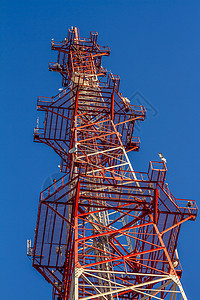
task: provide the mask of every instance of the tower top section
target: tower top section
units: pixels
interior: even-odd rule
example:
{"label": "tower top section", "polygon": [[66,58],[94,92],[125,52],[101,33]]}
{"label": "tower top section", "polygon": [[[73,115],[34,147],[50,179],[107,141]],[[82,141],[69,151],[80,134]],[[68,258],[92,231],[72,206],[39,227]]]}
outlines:
{"label": "tower top section", "polygon": [[65,86],[69,84],[74,75],[83,76],[106,76],[107,70],[103,68],[101,64],[101,60],[102,56],[109,56],[110,52],[110,48],[105,46],[101,46],[97,44],[97,32],[90,32],[90,38],[84,38],[80,37],[79,31],[77,27],[72,27],[68,30],[68,34],[64,41],[60,42],[57,42],[52,39],[51,46],[52,50],[58,51],[58,55],[57,62],[50,62],[49,67],[49,71],[55,71],[61,74],[63,78],[62,85]]}

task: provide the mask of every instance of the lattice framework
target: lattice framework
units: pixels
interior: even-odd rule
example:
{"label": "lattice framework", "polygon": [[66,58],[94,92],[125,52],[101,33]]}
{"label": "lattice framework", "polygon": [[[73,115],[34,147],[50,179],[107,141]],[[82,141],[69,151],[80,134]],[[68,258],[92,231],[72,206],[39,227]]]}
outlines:
{"label": "lattice framework", "polygon": [[145,119],[146,111],[144,107],[132,105],[119,91],[120,77],[108,73],[101,65],[101,56],[108,56],[110,52],[109,47],[100,47],[97,43],[97,34],[92,32],[89,39],[81,38],[76,27],[69,30],[68,37],[62,43],[52,41],[52,49],[58,51],[58,59],[56,63],[50,63],[49,68],[61,74],[63,79],[63,90],[54,97],[38,97],[37,109],[45,112],[44,128],[36,128],[34,132],[35,141],[47,144],[61,157],[61,171],[66,174],[41,193],[34,247],[33,256],[33,265],[53,286],[53,298],[66,300],[107,299],[111,300],[118,299],[187,299],[180,281],[182,270],[176,250],[181,224],[188,220],[195,220],[197,213],[195,201],[176,199],[170,192],[165,182],[167,168],[164,162],[150,162],[148,172],[135,172],[127,155],[128,151],[139,151],[140,139],[134,136],[135,123]]}

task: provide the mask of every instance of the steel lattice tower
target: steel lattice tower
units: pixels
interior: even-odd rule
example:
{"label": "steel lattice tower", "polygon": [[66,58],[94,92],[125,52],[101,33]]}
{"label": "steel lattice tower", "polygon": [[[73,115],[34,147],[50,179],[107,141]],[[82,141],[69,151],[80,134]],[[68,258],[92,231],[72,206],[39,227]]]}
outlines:
{"label": "steel lattice tower", "polygon": [[164,161],[150,162],[148,172],[135,172],[126,154],[130,151],[138,151],[140,146],[139,138],[133,136],[136,122],[145,120],[146,111],[144,107],[132,105],[119,91],[120,78],[106,71],[101,64],[101,57],[110,55],[110,49],[97,45],[97,33],[92,31],[89,38],[81,38],[78,30],[75,26],[69,30],[67,38],[62,42],[52,42],[52,49],[58,51],[57,63],[50,63],[49,69],[62,75],[63,90],[54,97],[38,97],[37,110],[45,112],[44,128],[37,127],[34,132],[34,140],[52,147],[61,158],[61,171],[65,173],[63,177],[41,192],[33,253],[33,265],[53,287],[53,299],[75,300],[98,299],[104,300],[139,299],[187,299],[180,281],[182,271],[177,252],[177,241],[182,223],[188,220],[195,220],[197,213],[197,207],[194,201],[176,199],[170,192],[165,182],[167,168]]}

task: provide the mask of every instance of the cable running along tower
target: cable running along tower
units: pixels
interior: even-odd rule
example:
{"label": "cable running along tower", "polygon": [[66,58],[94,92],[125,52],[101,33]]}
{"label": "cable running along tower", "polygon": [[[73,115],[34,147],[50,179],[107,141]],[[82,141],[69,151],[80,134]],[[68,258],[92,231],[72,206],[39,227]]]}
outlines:
{"label": "cable running along tower", "polygon": [[53,287],[53,300],[89,300],[93,299],[104,300],[187,299],[180,281],[182,271],[177,252],[177,241],[182,223],[188,220],[196,220],[197,208],[194,201],[176,199],[170,192],[165,182],[166,166],[164,161],[150,162],[148,172],[135,172],[127,155],[128,151],[139,151],[140,139],[134,136],[135,123],[145,119],[146,112],[145,107],[133,105],[119,91],[120,77],[106,71],[101,64],[102,57],[110,55],[110,48],[97,45],[97,33],[92,31],[89,38],[80,38],[78,28],[69,29],[67,38],[62,42],[52,41],[52,49],[58,51],[57,62],[50,63],[49,70],[61,73],[63,90],[54,97],[38,97],[37,110],[45,112],[44,128],[37,127],[34,132],[34,141],[49,145],[61,158],[60,169],[65,175],[41,192],[34,245],[32,253],[34,266]]}

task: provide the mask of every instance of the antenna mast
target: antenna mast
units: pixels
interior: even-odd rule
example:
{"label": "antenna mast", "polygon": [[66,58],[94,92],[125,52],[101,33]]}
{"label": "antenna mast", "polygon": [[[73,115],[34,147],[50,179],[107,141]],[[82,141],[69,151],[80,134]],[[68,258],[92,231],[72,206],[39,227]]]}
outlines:
{"label": "antenna mast", "polygon": [[181,225],[188,220],[195,220],[197,213],[197,207],[194,201],[176,199],[170,192],[165,182],[167,169],[163,155],[160,162],[150,162],[148,172],[135,172],[128,157],[129,151],[139,151],[140,141],[134,134],[135,121],[144,121],[146,114],[145,107],[133,105],[119,91],[120,78],[103,68],[101,62],[103,56],[109,56],[110,48],[97,45],[97,32],[91,32],[89,38],[81,38],[77,27],[72,27],[64,41],[60,42],[51,41],[52,50],[58,51],[57,62],[49,63],[49,70],[61,73],[63,89],[54,97],[38,97],[37,109],[45,112],[44,128],[35,128],[34,141],[49,145],[61,158],[60,170],[64,173],[63,177],[41,192],[34,245],[32,253],[34,266],[53,287],[53,300],[89,300],[93,299],[108,300],[187,299],[180,281],[182,270],[176,248]]}

